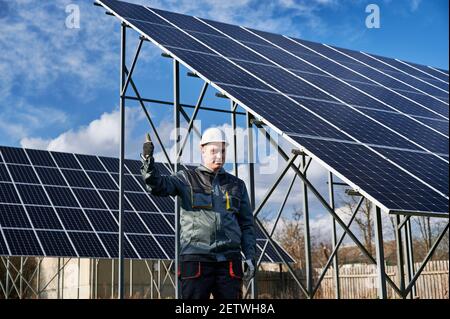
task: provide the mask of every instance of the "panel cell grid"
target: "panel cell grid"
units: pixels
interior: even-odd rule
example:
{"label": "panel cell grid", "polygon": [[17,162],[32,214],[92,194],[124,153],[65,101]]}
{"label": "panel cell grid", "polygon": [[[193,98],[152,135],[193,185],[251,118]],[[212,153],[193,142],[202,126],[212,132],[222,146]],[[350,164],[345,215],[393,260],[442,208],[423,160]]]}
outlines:
{"label": "panel cell grid", "polygon": [[[106,203],[109,209],[116,210],[120,209],[119,208],[119,192],[117,191],[108,191],[100,190],[99,192]],[[125,198],[124,203],[124,209],[128,210],[132,210],[132,208],[129,204],[127,200]]]}
{"label": "panel cell grid", "polygon": [[62,170],[63,174],[67,180],[68,184],[73,187],[92,188],[93,188],[93,186],[86,175],[85,172],[78,170],[68,170],[64,169]]}
{"label": "panel cell grid", "polygon": [[85,170],[100,171],[104,171],[104,168],[101,163],[96,156],[86,155],[76,154],[77,159],[78,159],[82,166]]}
{"label": "panel cell grid", "polygon": [[174,230],[171,228],[169,224],[164,218],[161,214],[145,213],[139,213],[140,216],[144,221],[147,226],[153,234],[173,234]]}
{"label": "panel cell grid", "polygon": [[9,164],[8,167],[14,181],[14,182],[19,183],[36,184],[40,184],[40,183],[32,167],[31,166],[17,165]]}
{"label": "panel cell grid", "polygon": [[59,187],[45,186],[45,188],[54,206],[69,207],[79,207],[79,204],[77,202],[70,189],[66,188]]}
{"label": "panel cell grid", "polygon": [[0,151],[4,158],[6,163],[21,164],[31,165],[23,149],[15,148],[0,146]]}
{"label": "panel cell grid", "polygon": [[33,224],[36,229],[60,230],[64,229],[58,219],[58,217],[55,212],[54,208],[46,206],[26,206],[26,209],[31,220]]}
{"label": "panel cell grid", "polygon": [[21,205],[14,205],[0,204],[0,227],[19,228],[30,228],[31,226],[24,209]]}
{"label": "panel cell grid", "polygon": [[42,256],[45,254],[40,247],[37,238],[32,230],[10,229],[3,229],[7,242],[8,242],[11,253],[14,256]]}
{"label": "panel cell grid", "polygon": [[6,168],[6,165],[0,163],[0,182],[3,181],[7,182],[11,182],[11,179]]}
{"label": "panel cell grid", "polygon": [[67,186],[67,185],[62,175],[58,169],[57,168],[43,167],[35,167],[37,173],[40,179],[44,185],[52,185]]}
{"label": "panel cell grid", "polygon": [[94,228],[97,232],[118,232],[119,228],[118,229],[118,224],[116,220],[111,214],[109,211],[105,210],[85,210],[87,216]]}
{"label": "panel cell grid", "polygon": [[26,149],[26,153],[27,153],[33,165],[43,166],[50,167],[56,167],[56,163],[55,162],[52,158],[49,152],[40,150],[28,149]]}
{"label": "panel cell grid", "polygon": [[91,180],[97,189],[105,189],[118,190],[118,188],[113,179],[108,173],[91,172],[87,172]]}
{"label": "panel cell grid", "polygon": [[169,257],[170,259],[174,259],[175,257],[175,236],[155,236],[156,240],[160,243],[161,247],[162,247]]}
{"label": "panel cell grid", "polygon": [[87,189],[73,189],[77,198],[79,201],[82,207],[86,208],[90,208],[107,209],[99,196],[96,191]]}
{"label": "panel cell grid", "polygon": [[[134,177],[131,175],[124,175],[124,187],[125,191],[131,191],[138,192],[142,192],[142,189],[139,184],[142,179],[142,176],[138,176],[138,181],[136,181]],[[119,184],[119,175],[117,174],[112,174],[112,176],[117,184],[118,186]],[[114,189],[117,189],[117,185],[116,188]]]}
{"label": "panel cell grid", "polygon": [[135,174],[140,175],[141,173],[141,168],[142,164],[141,161],[135,160],[133,160],[125,159],[125,163],[126,167],[130,170],[131,174]]}
{"label": "panel cell grid", "polygon": [[95,256],[99,258],[107,258],[108,256],[101,244],[95,233],[85,232],[68,232],[69,235],[76,249],[81,257],[85,257],[89,258],[90,257]]}
{"label": "panel cell grid", "polygon": [[117,173],[119,172],[119,160],[116,158],[104,157],[100,156],[99,158],[109,172],[114,173],[114,172]]}
{"label": "panel cell grid", "polygon": [[136,249],[141,257],[148,259],[167,259],[162,251],[158,246],[155,241],[151,236],[147,235],[129,235],[130,240],[133,245]]}
{"label": "panel cell grid", "polygon": [[88,221],[84,215],[82,209],[64,208],[56,208],[56,209],[61,220],[67,230],[84,231],[93,231],[93,230]]}
{"label": "panel cell grid", "polygon": [[50,205],[50,203],[46,195],[42,186],[37,185],[33,185],[17,184],[16,186],[19,192],[24,203],[25,204],[45,205],[46,206]]}
{"label": "panel cell grid", "polygon": [[158,211],[154,205],[145,193],[136,193],[126,192],[126,197],[128,198],[135,209],[135,210],[145,212],[156,212]]}
{"label": "panel cell grid", "polygon": [[[116,234],[104,233],[99,233],[99,236],[104,244],[109,253],[112,258],[117,258],[118,256],[118,235]],[[138,258],[138,257],[131,246],[126,238],[124,238],[124,258],[130,259],[134,259]]]}
{"label": "panel cell grid", "polygon": [[58,166],[58,167],[62,168],[81,169],[80,165],[78,163],[73,154],[56,152],[51,152],[52,155],[56,162]]}
{"label": "panel cell grid", "polygon": [[41,242],[43,247],[47,254],[47,256],[64,257],[72,257],[77,255],[73,248],[66,233],[59,231],[44,231],[38,230],[37,234]]}

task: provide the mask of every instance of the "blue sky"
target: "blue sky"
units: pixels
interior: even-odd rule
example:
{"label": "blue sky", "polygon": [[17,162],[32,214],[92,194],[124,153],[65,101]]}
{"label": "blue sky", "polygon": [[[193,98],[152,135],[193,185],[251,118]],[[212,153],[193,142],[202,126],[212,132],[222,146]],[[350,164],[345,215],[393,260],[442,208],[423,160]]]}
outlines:
{"label": "blue sky", "polygon": [[[115,156],[118,152],[119,23],[115,18],[105,15],[102,9],[92,5],[92,0],[72,0],[42,1],[20,0],[12,1],[0,0],[0,97],[0,145],[16,146]],[[131,2],[284,34],[355,50],[359,50],[441,68],[448,70],[448,0],[384,0],[380,1],[346,0],[275,0],[271,1],[239,0],[226,2],[217,0],[179,1],[156,1],[135,0]],[[144,97],[171,100],[171,61],[160,57],[160,50],[146,42],[136,71],[135,80]],[[136,103],[129,103],[127,113],[127,157],[137,158],[143,135],[148,129],[145,118]],[[153,119],[170,147],[171,109],[160,106],[150,108]],[[194,104],[202,83],[198,79],[184,78],[182,95],[183,103]],[[381,29],[368,29],[365,25],[366,16],[365,7],[373,2],[380,7]],[[80,7],[80,29],[66,28],[66,9],[71,3]],[[205,113],[203,128],[215,124],[220,125],[229,118]],[[317,184],[322,190],[326,189],[324,173],[318,168],[313,175]],[[228,107],[226,100],[215,99],[211,91],[206,102],[213,106]],[[129,58],[137,45],[137,37],[130,32]],[[260,180],[258,197],[264,193],[268,183]],[[282,195],[276,195],[279,202]]]}

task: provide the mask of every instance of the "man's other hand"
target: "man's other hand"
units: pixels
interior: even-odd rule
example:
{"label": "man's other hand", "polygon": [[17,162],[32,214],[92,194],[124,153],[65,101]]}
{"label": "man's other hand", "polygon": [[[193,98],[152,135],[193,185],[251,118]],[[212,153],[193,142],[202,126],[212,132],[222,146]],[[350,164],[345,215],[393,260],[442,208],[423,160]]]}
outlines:
{"label": "man's other hand", "polygon": [[255,275],[255,265],[253,261],[254,260],[248,259],[244,261],[244,281],[248,281],[252,279]]}

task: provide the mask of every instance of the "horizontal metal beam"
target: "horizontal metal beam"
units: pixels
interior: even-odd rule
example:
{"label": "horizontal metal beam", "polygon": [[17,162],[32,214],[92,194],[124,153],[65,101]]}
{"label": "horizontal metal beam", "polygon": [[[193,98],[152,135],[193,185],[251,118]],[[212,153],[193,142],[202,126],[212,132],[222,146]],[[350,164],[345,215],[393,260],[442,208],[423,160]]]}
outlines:
{"label": "horizontal metal beam", "polygon": [[[164,105],[169,105],[173,107],[173,102],[160,100],[153,99],[149,99],[141,98],[142,101],[152,103]],[[198,109],[209,111],[220,112],[229,114],[234,113],[230,110],[224,110],[216,108],[208,107],[201,107]],[[180,104],[181,107],[188,108],[195,108],[195,105],[184,104]],[[125,99],[134,100],[139,100],[138,98],[130,96],[125,96]],[[235,112],[235,114],[240,115],[246,115],[246,113],[242,112]]]}
{"label": "horizontal metal beam", "polygon": [[414,216],[433,217],[440,218],[444,218],[448,219],[450,215],[449,214],[449,213],[428,212],[424,212],[406,211],[398,211],[393,210],[389,211],[389,214],[396,215]]}

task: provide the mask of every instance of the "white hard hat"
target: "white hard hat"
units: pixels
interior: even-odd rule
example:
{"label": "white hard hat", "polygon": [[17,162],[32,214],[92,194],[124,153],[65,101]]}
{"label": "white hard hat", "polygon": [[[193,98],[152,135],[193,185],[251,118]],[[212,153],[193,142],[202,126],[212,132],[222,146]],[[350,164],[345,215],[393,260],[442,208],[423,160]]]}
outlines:
{"label": "white hard hat", "polygon": [[224,133],[221,129],[212,127],[214,128],[209,128],[203,133],[200,144],[202,146],[208,143],[215,142],[223,142],[227,147],[228,143]]}

